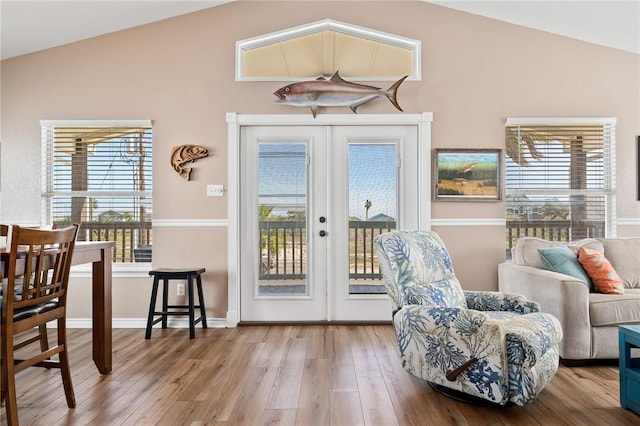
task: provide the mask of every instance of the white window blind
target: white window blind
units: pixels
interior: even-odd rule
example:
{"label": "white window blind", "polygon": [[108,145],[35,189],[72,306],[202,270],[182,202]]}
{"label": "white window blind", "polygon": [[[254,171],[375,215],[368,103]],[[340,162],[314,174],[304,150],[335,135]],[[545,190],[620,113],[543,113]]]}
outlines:
{"label": "white window blind", "polygon": [[152,129],[150,120],[130,121],[42,121],[43,153],[43,222],[60,225],[79,224],[78,241],[115,241],[114,263],[151,262],[152,230]]}
{"label": "white window blind", "polygon": [[505,170],[507,257],[518,236],[534,236],[554,241],[569,241],[591,237],[613,236],[615,231],[615,118],[550,119],[536,119],[514,118],[506,121],[505,140],[506,153]]}

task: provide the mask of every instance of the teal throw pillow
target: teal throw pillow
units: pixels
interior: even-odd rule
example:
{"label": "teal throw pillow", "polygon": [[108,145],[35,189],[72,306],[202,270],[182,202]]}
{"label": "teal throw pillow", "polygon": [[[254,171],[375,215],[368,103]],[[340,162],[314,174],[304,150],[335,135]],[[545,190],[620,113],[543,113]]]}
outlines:
{"label": "teal throw pillow", "polygon": [[566,246],[562,245],[551,247],[538,249],[541,260],[545,269],[569,275],[583,281],[591,291],[592,285],[591,280],[586,272],[579,262],[576,254]]}

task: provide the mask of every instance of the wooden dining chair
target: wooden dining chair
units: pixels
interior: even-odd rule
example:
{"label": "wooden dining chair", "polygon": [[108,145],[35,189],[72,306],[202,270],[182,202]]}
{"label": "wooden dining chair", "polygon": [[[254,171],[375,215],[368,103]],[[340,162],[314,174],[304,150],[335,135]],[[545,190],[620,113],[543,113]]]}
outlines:
{"label": "wooden dining chair", "polygon": [[[10,245],[9,258],[5,266],[6,278],[3,283],[1,335],[1,388],[5,401],[8,426],[18,425],[15,375],[28,367],[35,366],[60,369],[67,403],[70,408],[75,407],[75,398],[71,380],[66,337],[66,312],[67,290],[72,256],[78,227],[75,225],[67,228],[48,230],[12,226],[9,233]],[[52,321],[57,321],[57,345],[36,352],[33,344],[19,351],[20,359],[14,357],[14,336],[30,329],[44,325]]]}
{"label": "wooden dining chair", "polygon": [[[41,349],[44,353],[48,348],[48,337],[46,324],[40,324],[37,329],[38,331],[36,335],[29,338],[18,343],[14,344],[14,351],[20,348],[28,345],[39,340]],[[4,224],[0,224],[0,237],[5,237],[5,244],[8,240],[7,239],[10,225]],[[0,285],[0,301],[1,303],[3,291]],[[4,275],[6,277],[6,270]]]}

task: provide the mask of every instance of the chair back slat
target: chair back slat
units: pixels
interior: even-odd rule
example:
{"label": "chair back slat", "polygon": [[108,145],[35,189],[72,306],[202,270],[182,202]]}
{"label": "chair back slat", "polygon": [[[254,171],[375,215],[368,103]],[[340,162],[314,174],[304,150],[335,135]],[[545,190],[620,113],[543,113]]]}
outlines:
{"label": "chair back slat", "polygon": [[13,293],[14,297],[7,300],[7,311],[44,303],[51,300],[65,297],[77,229],[75,225],[64,229],[48,230],[11,226],[9,233],[11,248],[7,270],[8,295]]}

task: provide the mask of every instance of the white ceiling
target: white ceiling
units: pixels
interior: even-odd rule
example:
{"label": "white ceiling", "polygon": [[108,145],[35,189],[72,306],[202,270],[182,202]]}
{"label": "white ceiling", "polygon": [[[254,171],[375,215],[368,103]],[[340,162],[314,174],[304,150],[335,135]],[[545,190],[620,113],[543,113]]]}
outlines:
{"label": "white ceiling", "polygon": [[[120,30],[223,4],[234,0],[180,0],[168,1],[146,0],[131,1],[123,0],[82,0],[68,1],[0,0],[0,58],[5,59]],[[424,1],[533,28],[635,53],[640,54],[640,0],[604,1],[550,1],[546,0],[474,1]]]}
{"label": "white ceiling", "polygon": [[593,0],[582,1],[578,0],[562,1],[538,0],[534,1],[528,0],[493,1],[478,0],[472,1],[428,1],[428,2],[500,20],[605,46],[640,54],[640,0],[599,1]]}
{"label": "white ceiling", "polygon": [[230,1],[196,0],[165,1],[149,0],[128,1],[124,0],[78,0],[64,1],[46,0],[42,1],[32,0],[0,0],[0,58],[5,59],[129,28],[169,18],[226,3]]}

